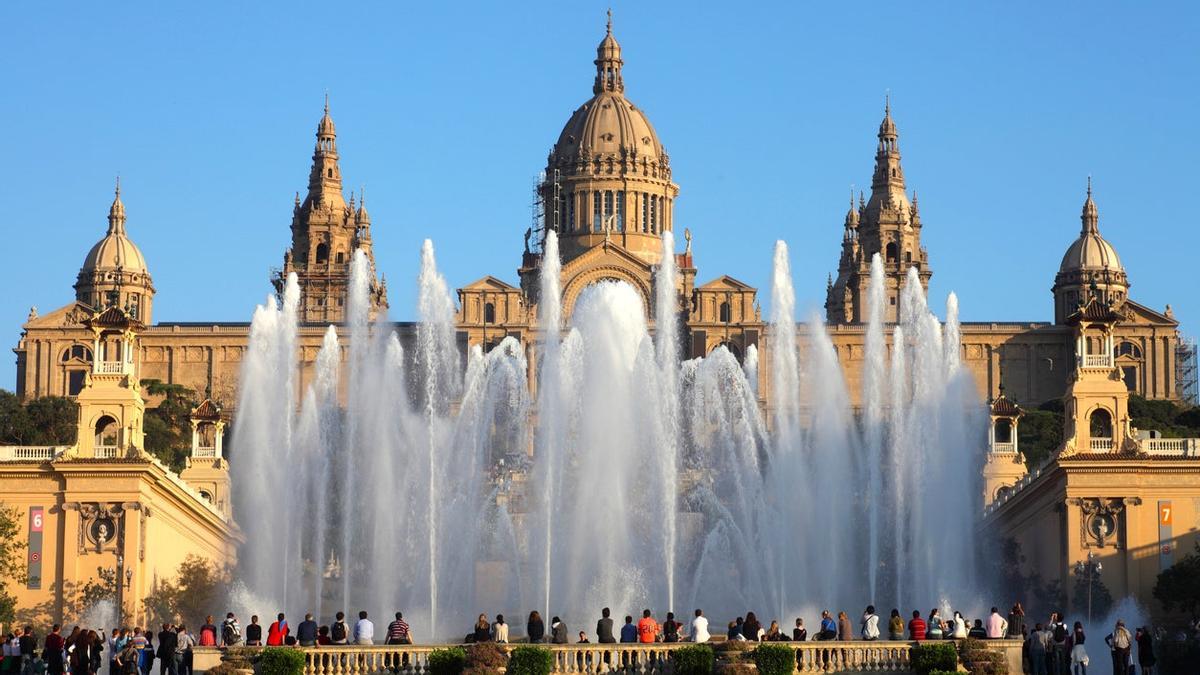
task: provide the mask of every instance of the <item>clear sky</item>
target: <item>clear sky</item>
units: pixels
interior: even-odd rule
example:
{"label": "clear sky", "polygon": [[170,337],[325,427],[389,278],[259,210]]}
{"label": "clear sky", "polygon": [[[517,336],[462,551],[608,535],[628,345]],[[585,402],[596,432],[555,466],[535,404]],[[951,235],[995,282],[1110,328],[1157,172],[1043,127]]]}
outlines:
{"label": "clear sky", "polygon": [[[0,314],[6,344],[15,345],[30,305],[45,313],[69,302],[77,270],[90,246],[103,235],[115,175],[121,174],[129,234],[145,253],[156,285],[156,321],[246,320],[270,290],[268,276],[288,245],[293,193],[304,190],[323,96],[329,90],[347,188],[366,187],[379,269],[388,277],[392,319],[412,320],[420,240],[431,237],[448,280],[457,287],[489,273],[515,283],[535,177],[570,113],[590,96],[596,45],[603,35],[605,2],[349,3],[201,2],[5,3],[0,13],[4,154],[0,175],[6,254]],[[849,186],[868,187],[885,92],[890,90],[909,187],[918,189],[936,307],[956,290],[965,320],[1051,320],[1051,286],[1062,254],[1076,236],[1087,174],[1093,174],[1102,234],[1115,245],[1132,281],[1131,297],[1159,311],[1170,302],[1188,334],[1200,327],[1195,266],[1200,245],[1196,214],[1200,4],[1119,2],[771,3],[613,2],[614,31],[624,50],[626,94],[648,113],[669,153],[680,190],[675,229],[691,228],[701,282],[726,273],[759,287],[767,310],[771,245],[779,238],[789,241],[800,307],[820,308],[827,274],[836,268]],[[0,387],[14,386],[12,355],[0,361]]]}

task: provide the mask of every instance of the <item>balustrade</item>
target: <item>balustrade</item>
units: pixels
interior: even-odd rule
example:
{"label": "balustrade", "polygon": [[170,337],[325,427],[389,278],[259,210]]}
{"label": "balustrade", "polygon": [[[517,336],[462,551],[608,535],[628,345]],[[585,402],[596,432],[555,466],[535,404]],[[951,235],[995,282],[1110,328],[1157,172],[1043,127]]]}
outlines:
{"label": "balustrade", "polygon": [[110,459],[118,457],[119,449],[117,445],[97,445],[95,448],[95,457],[103,459]]}
{"label": "balustrade", "polygon": [[100,361],[95,364],[94,372],[97,374],[124,374],[126,371],[124,362],[118,361]]}
{"label": "balustrade", "polygon": [[1088,368],[1113,368],[1113,357],[1109,354],[1087,354],[1083,356],[1083,367]]}
{"label": "balustrade", "polygon": [[1163,456],[1195,457],[1200,456],[1200,439],[1194,438],[1159,438],[1155,439],[1146,439],[1141,441],[1142,450],[1148,454]]}
{"label": "balustrade", "polygon": [[197,447],[192,454],[193,457],[203,459],[214,459],[218,457],[216,447]]}
{"label": "balustrade", "polygon": [[1016,444],[1012,442],[1003,443],[999,442],[994,442],[992,448],[993,453],[1016,453]]}
{"label": "balustrade", "polygon": [[1114,441],[1110,438],[1092,438],[1089,442],[1089,447],[1092,452],[1108,452],[1114,449]]}
{"label": "balustrade", "polygon": [[65,446],[0,446],[0,461],[46,461],[54,459],[65,451]]}

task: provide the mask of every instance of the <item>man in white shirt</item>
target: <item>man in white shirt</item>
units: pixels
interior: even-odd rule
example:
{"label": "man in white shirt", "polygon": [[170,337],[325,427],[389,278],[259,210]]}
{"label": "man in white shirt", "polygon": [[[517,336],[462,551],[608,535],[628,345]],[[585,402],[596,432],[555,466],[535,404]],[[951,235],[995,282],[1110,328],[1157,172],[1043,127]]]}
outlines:
{"label": "man in white shirt", "polygon": [[369,645],[373,644],[374,628],[373,624],[368,618],[368,613],[365,611],[359,611],[359,619],[354,626],[353,635],[355,644],[362,645]]}
{"label": "man in white shirt", "polygon": [[708,622],[707,618],[703,616],[702,610],[696,608],[695,613],[695,617],[692,622],[692,640],[697,643],[707,642],[711,637],[708,631]]}

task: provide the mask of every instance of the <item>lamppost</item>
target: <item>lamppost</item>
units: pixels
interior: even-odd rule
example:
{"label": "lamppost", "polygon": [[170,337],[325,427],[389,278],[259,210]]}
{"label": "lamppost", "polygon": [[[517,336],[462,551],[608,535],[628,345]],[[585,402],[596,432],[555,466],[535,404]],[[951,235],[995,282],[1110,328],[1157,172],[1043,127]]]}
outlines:
{"label": "lamppost", "polygon": [[1095,552],[1089,551],[1085,560],[1076,562],[1074,569],[1077,577],[1086,573],[1087,577],[1087,610],[1088,624],[1090,625],[1092,621],[1092,600],[1093,580],[1102,573],[1102,562],[1099,561],[1099,557]]}
{"label": "lamppost", "polygon": [[133,573],[132,569],[126,569],[123,554],[118,554],[116,563],[115,576],[114,580],[116,587],[116,617],[117,627],[124,627],[123,619],[124,607],[124,592],[131,584]]}

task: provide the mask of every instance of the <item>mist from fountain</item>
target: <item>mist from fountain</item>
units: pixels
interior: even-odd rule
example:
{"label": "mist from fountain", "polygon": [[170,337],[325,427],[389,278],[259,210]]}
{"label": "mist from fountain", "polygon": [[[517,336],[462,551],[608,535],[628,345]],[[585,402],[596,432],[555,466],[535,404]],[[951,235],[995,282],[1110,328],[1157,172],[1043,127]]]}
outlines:
{"label": "mist from fountain", "polygon": [[[787,245],[775,248],[768,358],[761,374],[758,347],[748,344],[743,361],[723,345],[702,358],[680,361],[678,271],[669,232],[649,293],[621,281],[603,280],[564,296],[556,232],[544,237],[532,364],[519,341],[508,336],[487,352],[473,346],[462,366],[453,302],[428,240],[422,248],[418,288],[419,325],[407,350],[384,317],[370,318],[370,263],[360,251],[352,259],[347,323],[340,332],[331,326],[312,365],[297,370],[296,279],[289,278],[281,307],[271,299],[256,311],[242,377],[234,449],[235,512],[247,536],[237,575],[245,585],[237,600],[261,614],[367,610],[381,618],[400,608],[425,637],[459,637],[479,610],[518,616],[535,608],[582,627],[605,605],[620,611],[704,608],[713,618],[763,608],[781,617],[817,604],[841,609],[894,599],[897,604],[972,597],[975,587],[973,531],[983,447],[981,409],[958,359],[957,304],[951,296],[945,328],[928,310],[915,270],[902,291],[889,365],[882,263],[872,260],[861,416],[856,417],[835,344],[816,315],[799,337]],[[760,376],[774,406],[765,420],[759,397]],[[298,372],[306,385],[297,397]]]}

